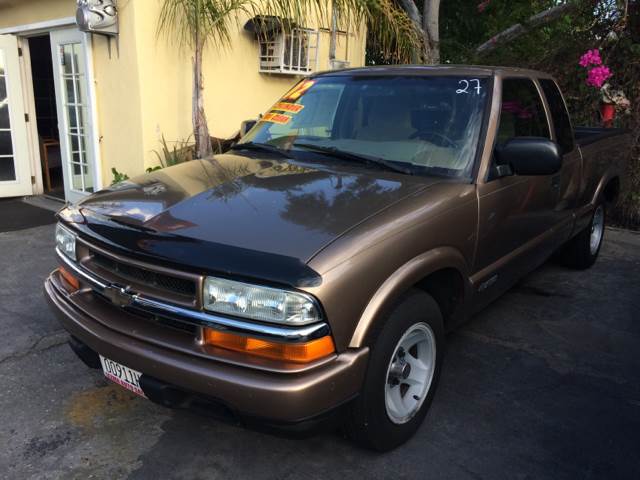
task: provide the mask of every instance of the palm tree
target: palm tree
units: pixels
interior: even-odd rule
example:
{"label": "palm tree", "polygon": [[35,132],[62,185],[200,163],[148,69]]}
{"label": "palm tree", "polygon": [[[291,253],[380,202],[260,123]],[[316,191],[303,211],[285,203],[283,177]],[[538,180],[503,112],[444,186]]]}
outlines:
{"label": "palm tree", "polygon": [[391,0],[335,0],[331,3],[327,0],[163,0],[157,28],[158,35],[167,34],[177,41],[178,48],[186,48],[193,52],[193,80],[192,117],[196,159],[211,156],[212,146],[204,108],[202,63],[205,46],[209,43],[221,48],[229,46],[231,38],[231,29],[235,26],[240,15],[270,15],[298,22],[311,14],[331,24],[331,17],[335,15],[339,21],[356,25],[368,24],[369,33],[385,53],[399,61],[406,61],[412,57],[415,50],[420,48],[421,35],[404,11]]}

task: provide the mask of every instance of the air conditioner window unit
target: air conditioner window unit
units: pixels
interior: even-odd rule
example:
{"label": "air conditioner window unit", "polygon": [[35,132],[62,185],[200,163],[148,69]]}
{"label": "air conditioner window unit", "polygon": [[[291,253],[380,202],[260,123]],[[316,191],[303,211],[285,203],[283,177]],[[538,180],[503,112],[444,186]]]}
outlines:
{"label": "air conditioner window unit", "polygon": [[269,38],[259,38],[259,72],[300,75],[307,75],[316,70],[319,32],[311,29],[294,28],[289,31],[282,31]]}

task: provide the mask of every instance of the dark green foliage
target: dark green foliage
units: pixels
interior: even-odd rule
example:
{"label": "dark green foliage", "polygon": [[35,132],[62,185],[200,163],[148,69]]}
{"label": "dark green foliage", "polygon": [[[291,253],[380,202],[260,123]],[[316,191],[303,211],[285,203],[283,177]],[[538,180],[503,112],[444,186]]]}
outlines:
{"label": "dark green foliage", "polygon": [[[628,128],[635,132],[636,141],[633,151],[629,152],[628,169],[624,178],[620,201],[610,214],[613,221],[624,226],[639,228],[640,224],[640,49],[638,34],[630,27],[640,24],[640,9],[638,0],[629,4],[628,17],[624,17],[624,3],[613,0],[577,1],[578,8],[575,12],[504,45],[485,57],[475,55],[475,47],[511,25],[553,5],[554,1],[527,2],[523,1],[491,0],[484,12],[472,15],[466,2],[443,2],[443,58],[452,62],[517,66],[536,69],[552,73],[558,81],[565,95],[575,125],[599,125],[601,121],[599,111],[601,96],[599,90],[585,84],[585,70],[578,65],[579,57],[588,49],[599,48],[605,64],[609,66],[614,75],[610,81],[616,88],[622,88],[632,104],[630,115],[618,114],[615,126]],[[466,4],[468,18],[462,21],[455,9],[455,3]]]}
{"label": "dark green foliage", "polygon": [[[442,0],[440,10],[441,63],[515,66],[545,71],[555,75],[564,93],[575,125],[599,125],[601,121],[599,111],[601,98],[599,90],[585,84],[585,70],[578,65],[579,57],[588,50],[599,48],[605,64],[614,72],[610,82],[617,88],[622,88],[632,104],[632,114],[618,115],[615,126],[629,128],[635,132],[636,144],[629,156],[629,169],[626,173],[620,203],[610,216],[613,220],[626,226],[640,227],[640,0],[568,0],[576,6],[572,12],[539,28],[532,29],[514,40],[500,44],[495,50],[485,55],[477,55],[476,48],[497,34],[518,23],[523,23],[532,16],[562,3],[558,0]],[[374,59],[376,63],[384,63],[384,59],[375,54],[376,46],[368,42],[368,61]]]}

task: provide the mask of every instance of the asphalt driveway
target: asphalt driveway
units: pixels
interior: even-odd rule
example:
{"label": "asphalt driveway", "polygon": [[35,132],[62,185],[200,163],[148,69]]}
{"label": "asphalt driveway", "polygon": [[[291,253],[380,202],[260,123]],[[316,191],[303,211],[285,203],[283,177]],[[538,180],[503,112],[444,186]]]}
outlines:
{"label": "asphalt driveway", "polygon": [[412,478],[489,479],[640,478],[640,235],[619,231],[608,231],[599,262],[588,272],[573,272],[550,264],[543,267],[449,338],[449,348],[440,387],[426,422],[412,441],[390,454],[376,455],[356,448],[338,434],[326,434],[307,439],[283,438],[247,430],[179,411],[171,411],[135,397],[104,379],[99,372],[86,369],[65,344],[66,336],[47,307],[40,288],[45,277],[55,266],[52,225],[0,234],[0,477],[10,479],[86,478],[221,479],[407,479]]}

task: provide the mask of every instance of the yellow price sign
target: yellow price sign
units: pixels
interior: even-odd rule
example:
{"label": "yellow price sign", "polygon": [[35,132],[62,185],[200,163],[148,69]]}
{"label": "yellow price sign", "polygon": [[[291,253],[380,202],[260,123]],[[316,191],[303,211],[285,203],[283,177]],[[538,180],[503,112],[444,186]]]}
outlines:
{"label": "yellow price sign", "polygon": [[306,92],[309,88],[315,84],[315,80],[304,80],[299,83],[291,89],[288,93],[284,95],[283,100],[295,101]]}
{"label": "yellow price sign", "polygon": [[262,121],[275,123],[278,124],[286,124],[290,121],[292,117],[283,114],[272,112],[267,112],[261,119]]}

